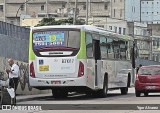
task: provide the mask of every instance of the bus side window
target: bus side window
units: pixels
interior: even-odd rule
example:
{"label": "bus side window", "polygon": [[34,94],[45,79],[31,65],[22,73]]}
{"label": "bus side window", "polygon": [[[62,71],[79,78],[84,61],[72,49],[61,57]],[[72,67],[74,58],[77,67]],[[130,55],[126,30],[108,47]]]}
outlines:
{"label": "bus side window", "polygon": [[127,42],[123,41],[121,41],[120,44],[120,59],[125,60],[127,59]]}
{"label": "bus side window", "polygon": [[119,42],[120,44],[119,40],[113,40],[113,44],[114,56],[115,59],[120,59],[120,51]]}
{"label": "bus side window", "polygon": [[127,60],[131,60],[132,58],[132,50],[133,42],[132,41],[128,41],[127,44],[127,48],[128,46],[127,51]]}
{"label": "bus side window", "polygon": [[108,37],[107,38],[107,44],[106,42],[107,50],[107,56],[108,58],[113,59],[114,58],[113,45],[113,39],[112,39]]}
{"label": "bus side window", "polygon": [[93,44],[92,39],[93,41],[92,36],[90,33],[86,33],[86,45],[87,57],[89,58],[93,58]]}
{"label": "bus side window", "polygon": [[100,43],[101,57],[103,58],[107,58],[107,49],[106,42],[107,44],[106,40],[107,42],[106,37],[102,36],[100,36]]}

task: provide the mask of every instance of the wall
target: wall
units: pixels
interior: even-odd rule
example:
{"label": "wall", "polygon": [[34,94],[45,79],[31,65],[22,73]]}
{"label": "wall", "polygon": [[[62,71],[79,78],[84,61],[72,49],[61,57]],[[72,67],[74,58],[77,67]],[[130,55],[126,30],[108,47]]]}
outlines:
{"label": "wall", "polygon": [[15,63],[16,63],[19,65],[20,69],[20,80],[17,92],[17,94],[33,94],[48,93],[49,91],[50,90],[42,91],[35,89],[31,88],[28,81],[29,72],[28,71],[28,60],[29,36],[29,29],[17,26],[12,25],[7,23],[1,22],[0,23],[0,77],[1,79],[3,74],[4,76],[4,80],[7,80],[8,76],[5,72],[4,70],[7,68],[9,69],[10,68],[7,62],[9,57],[15,59]]}
{"label": "wall", "polygon": [[8,37],[10,36],[2,35],[0,33],[0,41],[1,39],[0,44],[0,49],[1,47],[0,52],[0,56],[8,58],[12,58],[20,61],[28,62],[28,46],[29,44],[28,40],[24,39],[14,38]]}
{"label": "wall", "polygon": [[[15,60],[15,64],[16,62],[19,66],[20,68],[20,73],[19,77],[20,77],[18,86],[17,91],[16,93],[22,95],[37,94],[48,93],[52,92],[49,90],[42,90],[44,91],[38,90],[36,89],[31,87],[29,84],[29,79],[28,81],[29,76],[28,71],[28,63],[19,61],[17,60]],[[4,78],[2,79],[6,81],[8,79],[8,75],[6,74],[4,70],[5,70],[5,68],[9,69],[10,68],[7,62],[8,60],[8,58],[2,57],[0,57],[0,78]],[[3,76],[5,77],[2,77]]]}
{"label": "wall", "polygon": [[[125,6],[124,8],[125,1],[128,1],[126,0],[111,0],[111,13],[112,11],[111,17],[113,18],[120,19],[124,19],[125,13]],[[114,13],[114,9],[115,11],[115,16]],[[114,1],[115,1],[115,2],[114,3]]]}
{"label": "wall", "polygon": [[[30,29],[22,27],[17,26],[7,23],[0,21],[0,40],[1,38],[0,45],[1,49],[0,50],[1,56],[6,57],[14,57],[16,59],[23,61],[27,61],[27,55],[23,54],[24,50],[27,53],[28,46],[29,34]],[[18,54],[13,52],[15,51],[13,50],[18,50],[19,52]],[[20,47],[20,45],[23,45],[23,47]],[[10,52],[6,53],[6,50]],[[20,56],[19,54],[21,54],[21,58]],[[11,53],[12,55],[12,56],[10,55]]]}

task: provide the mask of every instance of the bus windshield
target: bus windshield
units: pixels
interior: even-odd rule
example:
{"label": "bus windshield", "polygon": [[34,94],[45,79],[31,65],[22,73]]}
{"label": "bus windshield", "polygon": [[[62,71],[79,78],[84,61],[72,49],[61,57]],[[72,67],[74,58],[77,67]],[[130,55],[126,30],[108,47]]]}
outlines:
{"label": "bus windshield", "polygon": [[58,49],[56,48],[63,49],[67,48],[74,49],[79,49],[80,45],[80,31],[76,30],[75,31],[73,30],[59,30],[55,29],[57,30],[52,30],[38,31],[33,33],[33,50],[46,50],[51,49],[52,51]]}

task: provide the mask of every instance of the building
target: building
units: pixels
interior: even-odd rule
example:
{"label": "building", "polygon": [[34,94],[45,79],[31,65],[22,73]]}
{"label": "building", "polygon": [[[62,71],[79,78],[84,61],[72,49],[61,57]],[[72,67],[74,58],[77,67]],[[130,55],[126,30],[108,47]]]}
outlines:
{"label": "building", "polygon": [[151,36],[152,34],[152,46],[153,44],[152,49],[152,60],[159,61],[160,63],[160,24],[155,23],[157,24],[152,23],[154,24],[148,24],[148,28],[150,31]]}
{"label": "building", "polygon": [[127,21],[119,19],[109,18],[100,18],[96,17],[95,19],[94,17],[91,23],[91,25],[95,25],[96,26],[105,28],[107,30],[112,31],[118,34],[127,35],[128,34],[128,30]]}
{"label": "building", "polygon": [[[32,17],[38,18],[51,17],[69,17],[74,15],[75,7],[75,0],[0,0],[0,21],[4,21],[10,23],[18,25],[20,24],[20,17],[26,15]],[[85,17],[86,15],[87,9],[88,7],[88,11],[89,17],[109,17],[111,14],[111,1],[109,0],[87,0],[89,1],[88,4],[90,4],[86,6],[86,0],[78,0],[77,11],[78,19],[80,17]]]}
{"label": "building", "polygon": [[128,1],[126,0],[110,0],[111,2],[111,13],[110,17],[113,18],[120,19],[124,20],[125,18],[125,1]]}
{"label": "building", "polygon": [[140,58],[147,59],[151,59],[152,44],[151,37],[148,32],[147,28],[147,24],[146,23],[132,22],[128,22],[128,35],[133,36],[135,41],[137,51],[138,55],[137,57]]}
{"label": "building", "polygon": [[[19,25],[20,25],[20,19],[21,15],[23,17],[27,15],[27,16],[39,18],[50,17],[73,17],[75,9],[75,0],[0,0],[0,21],[4,21],[12,24]],[[86,0],[76,0],[78,1],[77,6],[77,16],[78,18],[82,17],[86,17],[86,13],[88,10],[88,16],[89,18],[96,17],[109,17],[117,19],[124,19],[125,13],[125,0],[88,0],[88,5],[86,5]]]}
{"label": "building", "polygon": [[160,0],[126,0],[125,3],[125,20],[130,21],[137,21],[141,22],[154,23],[160,23],[160,18],[159,20],[160,16]]}
{"label": "building", "polygon": [[127,22],[140,21],[140,0],[125,0],[125,20],[129,21]]}
{"label": "building", "polygon": [[4,8],[5,4],[4,6],[4,0],[0,0],[0,21],[4,21],[4,16],[5,18],[4,12]]}
{"label": "building", "polygon": [[[160,46],[159,48],[160,40],[160,22],[160,0],[126,0],[125,3],[125,20],[129,22],[137,22],[146,23],[147,25],[147,31],[149,32],[148,37],[150,37],[150,60],[160,61]],[[143,36],[143,39],[147,40],[148,39]],[[138,41],[137,44],[139,43]],[[144,47],[144,44],[143,45]]]}

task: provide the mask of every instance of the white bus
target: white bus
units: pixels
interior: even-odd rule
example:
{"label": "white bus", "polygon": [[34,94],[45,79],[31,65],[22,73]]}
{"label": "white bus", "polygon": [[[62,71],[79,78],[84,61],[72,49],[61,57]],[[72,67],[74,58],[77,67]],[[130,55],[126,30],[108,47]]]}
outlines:
{"label": "white bus", "polygon": [[87,94],[95,94],[101,97],[107,97],[107,91],[111,89],[120,89],[122,94],[127,94],[131,81],[131,74],[130,72],[124,76],[118,76],[120,71],[124,69],[132,69],[132,66],[130,58],[131,54],[130,50],[133,43],[132,37],[123,35],[119,35],[94,26],[86,25],[60,25],[56,26],[50,26],[32,27],[30,34],[29,59],[29,82],[32,87],[42,90],[47,89],[51,89],[54,97],[66,97],[68,94],[68,92],[84,92]]}

